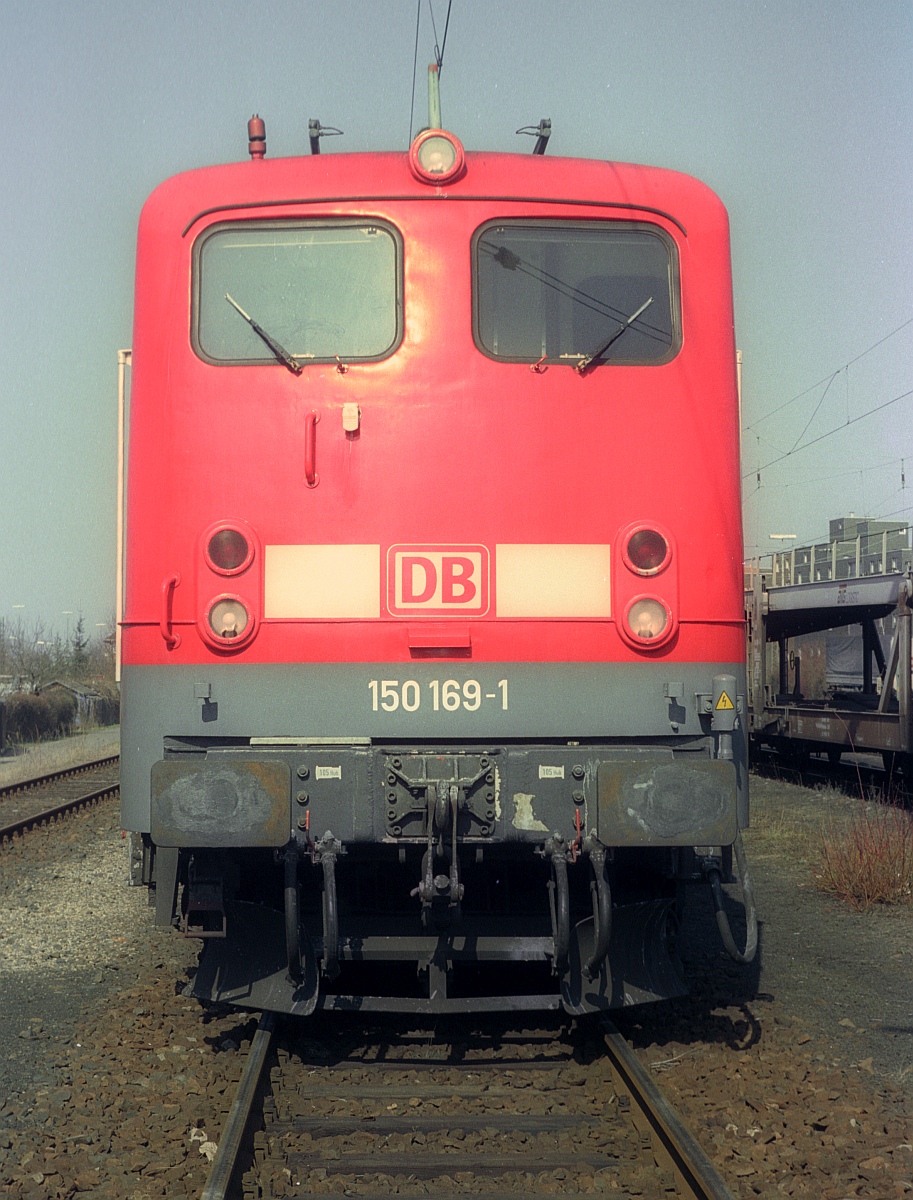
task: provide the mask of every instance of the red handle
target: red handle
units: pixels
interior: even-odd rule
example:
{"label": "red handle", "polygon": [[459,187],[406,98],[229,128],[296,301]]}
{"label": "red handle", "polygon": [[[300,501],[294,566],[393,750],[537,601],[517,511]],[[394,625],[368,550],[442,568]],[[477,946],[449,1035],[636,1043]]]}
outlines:
{"label": "red handle", "polygon": [[180,583],[180,575],[176,574],[165,579],[162,586],[162,606],[160,618],[160,631],[168,649],[172,650],[179,646],[181,641],[180,635],[172,632],[172,606],[174,590]]}
{"label": "red handle", "polygon": [[316,469],[316,425],[319,420],[319,415],[315,410],[306,415],[305,422],[305,471],[307,486],[312,488],[317,486],[319,479]]}

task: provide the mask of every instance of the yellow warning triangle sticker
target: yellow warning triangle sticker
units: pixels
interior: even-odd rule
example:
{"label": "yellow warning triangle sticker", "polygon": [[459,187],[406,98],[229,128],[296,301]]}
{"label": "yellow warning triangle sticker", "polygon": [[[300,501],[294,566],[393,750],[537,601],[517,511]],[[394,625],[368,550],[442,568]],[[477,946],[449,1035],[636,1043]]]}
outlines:
{"label": "yellow warning triangle sticker", "polygon": [[733,710],[735,706],[725,691],[722,691],[720,695],[719,699],[715,707],[716,711],[722,711]]}

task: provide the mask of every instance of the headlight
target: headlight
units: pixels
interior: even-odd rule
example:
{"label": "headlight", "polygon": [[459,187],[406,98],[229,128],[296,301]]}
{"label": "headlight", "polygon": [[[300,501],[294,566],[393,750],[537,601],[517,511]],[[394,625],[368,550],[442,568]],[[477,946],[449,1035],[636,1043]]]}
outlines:
{"label": "headlight", "polygon": [[239,530],[232,528],[222,528],[213,533],[206,546],[206,554],[211,566],[220,573],[235,573],[247,566],[252,556],[252,548],[246,537]]}
{"label": "headlight", "polygon": [[643,575],[653,575],[659,572],[669,561],[671,549],[667,539],[657,529],[645,527],[636,530],[631,534],[625,546],[625,558],[628,565],[637,573]]}
{"label": "headlight", "polygon": [[438,130],[425,130],[416,137],[410,149],[409,156],[410,166],[415,176],[423,182],[438,185],[454,181],[463,173],[465,162],[463,147],[457,138],[449,132]]}
{"label": "headlight", "polygon": [[252,631],[250,614],[244,604],[237,597],[221,597],[210,606],[207,619],[213,639],[227,647],[245,641]]}
{"label": "headlight", "polygon": [[638,648],[648,650],[658,648],[666,642],[675,630],[671,610],[658,598],[641,596],[630,603],[625,614],[625,624],[623,630],[627,640]]}

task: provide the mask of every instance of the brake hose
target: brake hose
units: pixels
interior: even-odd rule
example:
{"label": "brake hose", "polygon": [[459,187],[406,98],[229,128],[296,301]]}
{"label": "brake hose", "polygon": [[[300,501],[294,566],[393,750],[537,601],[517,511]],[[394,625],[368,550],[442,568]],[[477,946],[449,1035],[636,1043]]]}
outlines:
{"label": "brake hose", "polygon": [[757,915],[752,886],[742,843],[741,833],[737,832],[733,845],[739,883],[741,887],[746,919],[746,943],[744,951],[740,952],[734,940],[728,918],[725,912],[720,868],[715,865],[708,868],[708,877],[714,901],[717,925],[726,951],[735,962],[742,964],[752,963],[756,953],[758,936]]}

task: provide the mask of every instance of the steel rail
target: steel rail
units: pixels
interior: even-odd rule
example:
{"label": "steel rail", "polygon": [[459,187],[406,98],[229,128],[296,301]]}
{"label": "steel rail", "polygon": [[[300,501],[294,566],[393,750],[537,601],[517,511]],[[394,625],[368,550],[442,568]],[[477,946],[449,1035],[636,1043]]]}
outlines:
{"label": "steel rail", "polygon": [[68,800],[60,804],[19,819],[9,824],[0,827],[0,842],[7,840],[31,827],[53,819],[70,811],[98,801],[114,795],[119,791],[119,783],[109,784],[97,790]]}
{"label": "steel rail", "polygon": [[81,763],[60,770],[36,776],[14,783],[0,786],[0,799],[36,787],[52,783],[80,773],[113,765],[119,762],[119,754]]}
{"label": "steel rail", "polygon": [[251,1046],[231,1109],[219,1143],[201,1200],[224,1200],[233,1177],[254,1097],[259,1084],[276,1021],[276,1013],[264,1012],[254,1035]]}
{"label": "steel rail", "polygon": [[655,1085],[615,1025],[607,1018],[602,1023],[608,1057],[615,1073],[629,1093],[644,1122],[670,1159],[674,1170],[696,1200],[735,1200],[703,1150]]}

